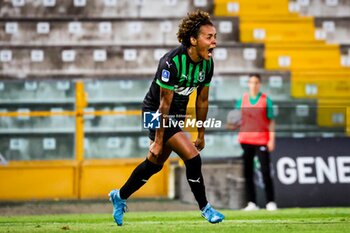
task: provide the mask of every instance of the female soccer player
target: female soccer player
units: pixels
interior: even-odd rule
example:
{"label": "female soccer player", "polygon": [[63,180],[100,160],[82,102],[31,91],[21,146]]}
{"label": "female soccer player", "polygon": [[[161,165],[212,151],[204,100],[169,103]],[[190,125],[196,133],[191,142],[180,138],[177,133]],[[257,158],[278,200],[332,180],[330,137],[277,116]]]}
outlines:
{"label": "female soccer player", "polygon": [[206,198],[205,189],[201,168],[201,158],[199,153],[205,146],[204,136],[205,128],[198,128],[198,138],[192,143],[179,126],[168,128],[162,127],[163,120],[168,121],[166,117],[170,115],[181,116],[185,116],[190,94],[197,88],[196,109],[196,120],[206,121],[208,107],[208,99],[209,87],[213,74],[214,65],[212,57],[214,48],[216,47],[216,29],[211,21],[208,13],[201,11],[197,11],[188,14],[180,23],[177,35],[179,41],[181,45],[165,54],[160,60],[158,68],[150,88],[143,101],[143,112],[153,112],[155,118],[160,115],[161,120],[160,128],[154,129],[149,129],[150,149],[145,161],[138,165],[124,185],[118,190],[112,190],[109,195],[112,203],[114,207],[113,214],[115,222],[120,226],[123,221],[123,217],[126,207],[126,200],[136,191],[144,185],[151,176],[160,171],[172,151],[176,152],[184,162],[186,167],[186,174],[188,182],[201,211],[202,216],[211,223],[216,223],[220,222],[225,218],[222,214],[211,207]]}
{"label": "female soccer player", "polygon": [[274,198],[273,183],[270,174],[270,156],[269,152],[273,151],[275,146],[275,124],[272,103],[271,99],[265,94],[260,92],[261,78],[259,74],[251,74],[248,81],[249,93],[245,93],[241,99],[236,104],[236,109],[241,109],[241,121],[240,125],[229,124],[228,128],[233,129],[240,127],[238,139],[242,147],[243,151],[244,173],[246,185],[246,189],[248,204],[244,209],[248,211],[257,210],[255,189],[253,177],[253,163],[255,155],[257,155],[261,166],[261,170],[263,177],[267,202],[266,209],[269,210],[276,210],[277,208]]}

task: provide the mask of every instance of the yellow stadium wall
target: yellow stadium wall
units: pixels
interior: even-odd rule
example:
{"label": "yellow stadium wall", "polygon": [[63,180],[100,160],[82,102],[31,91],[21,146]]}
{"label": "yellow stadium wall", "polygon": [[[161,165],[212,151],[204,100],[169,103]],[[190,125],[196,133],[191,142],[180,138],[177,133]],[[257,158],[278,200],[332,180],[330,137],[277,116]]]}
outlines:
{"label": "yellow stadium wall", "polygon": [[[110,190],[121,187],[133,170],[143,159],[125,159],[103,160],[88,160],[84,161],[80,164],[76,161],[48,161],[10,162],[9,165],[0,167],[0,200],[5,201],[34,200],[80,199],[101,198],[108,198],[108,194]],[[168,193],[168,178],[169,164],[165,164],[163,170],[151,178],[148,183],[133,195],[133,197],[167,197]]]}
{"label": "yellow stadium wall", "polygon": [[[106,198],[108,193],[113,189],[121,187],[127,180],[134,169],[144,158],[140,159],[125,159],[103,160],[87,160],[83,162],[81,176],[81,199],[100,198]],[[169,165],[167,162],[161,171],[150,178],[148,182],[139,190],[132,197],[167,197],[168,191],[168,177]]]}
{"label": "yellow stadium wall", "polygon": [[71,199],[77,197],[76,181],[77,171],[77,161],[31,161],[29,162],[10,162],[9,165],[0,167],[0,199],[13,201],[18,200],[61,199]]}

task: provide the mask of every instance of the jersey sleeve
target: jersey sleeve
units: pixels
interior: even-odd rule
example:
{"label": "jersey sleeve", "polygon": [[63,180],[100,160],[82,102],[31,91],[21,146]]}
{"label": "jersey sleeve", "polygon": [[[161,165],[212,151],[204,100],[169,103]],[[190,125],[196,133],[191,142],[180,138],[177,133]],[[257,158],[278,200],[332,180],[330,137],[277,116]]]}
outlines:
{"label": "jersey sleeve", "polygon": [[173,90],[177,80],[177,70],[175,65],[172,60],[166,57],[164,57],[160,60],[159,65],[156,74],[155,78],[155,82],[161,87],[166,89]]}
{"label": "jersey sleeve", "polygon": [[269,120],[273,120],[275,117],[274,115],[273,104],[272,100],[268,97],[266,98],[267,104],[266,102],[267,106],[267,117]]}
{"label": "jersey sleeve", "polygon": [[214,65],[213,60],[211,57],[210,59],[207,63],[208,67],[208,72],[207,72],[205,80],[202,85],[205,86],[210,86],[210,82],[211,82],[214,71]]}

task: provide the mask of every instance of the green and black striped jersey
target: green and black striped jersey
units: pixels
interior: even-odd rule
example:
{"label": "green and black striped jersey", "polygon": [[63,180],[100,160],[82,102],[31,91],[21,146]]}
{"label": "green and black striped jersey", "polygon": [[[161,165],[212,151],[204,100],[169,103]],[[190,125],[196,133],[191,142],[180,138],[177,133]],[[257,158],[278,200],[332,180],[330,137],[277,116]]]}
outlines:
{"label": "green and black striped jersey", "polygon": [[189,98],[189,96],[198,86],[209,86],[213,75],[214,65],[211,57],[209,61],[203,60],[197,63],[193,62],[189,56],[186,47],[182,45],[166,53],[160,60],[156,74],[148,92],[145,97],[143,103],[143,109],[146,111],[155,111],[159,108],[160,98],[160,87],[175,91],[169,113],[174,114],[185,113]]}

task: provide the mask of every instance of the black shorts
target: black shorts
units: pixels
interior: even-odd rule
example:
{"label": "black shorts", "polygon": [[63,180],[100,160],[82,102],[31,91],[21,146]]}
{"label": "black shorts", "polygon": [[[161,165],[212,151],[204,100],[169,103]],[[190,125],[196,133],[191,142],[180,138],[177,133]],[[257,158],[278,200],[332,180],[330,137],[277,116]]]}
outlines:
{"label": "black shorts", "polygon": [[[163,143],[166,143],[171,137],[177,133],[182,131],[182,129],[178,126],[175,127],[167,128],[164,129]],[[155,139],[156,130],[152,129],[149,129],[149,137],[153,142]]]}

